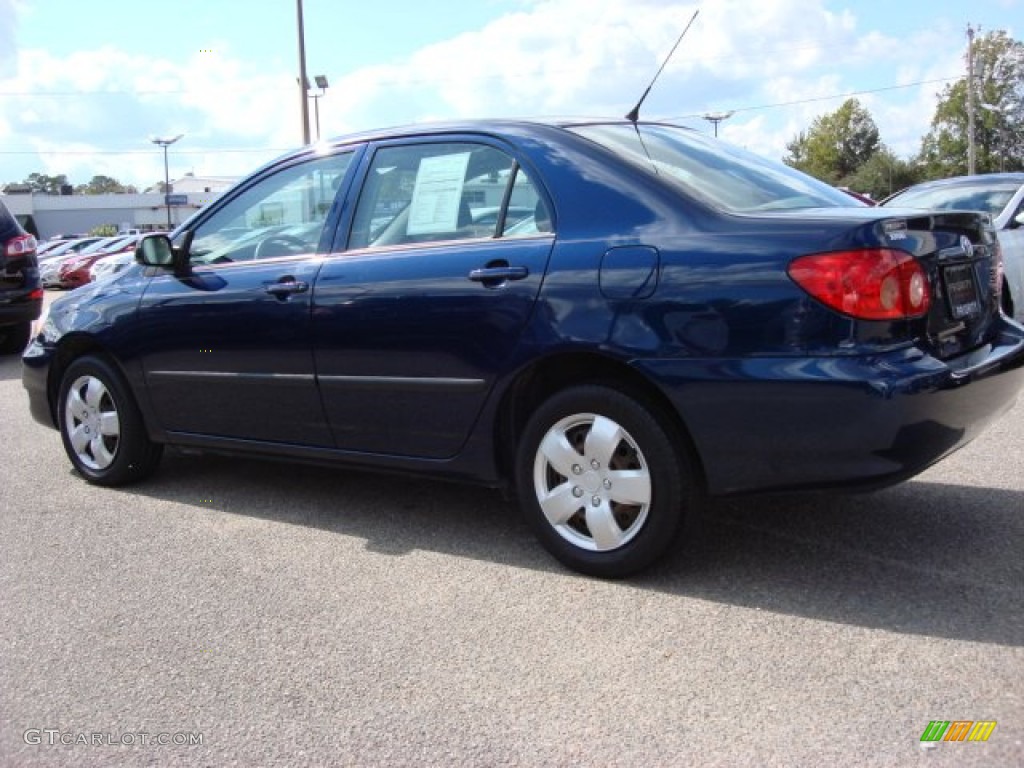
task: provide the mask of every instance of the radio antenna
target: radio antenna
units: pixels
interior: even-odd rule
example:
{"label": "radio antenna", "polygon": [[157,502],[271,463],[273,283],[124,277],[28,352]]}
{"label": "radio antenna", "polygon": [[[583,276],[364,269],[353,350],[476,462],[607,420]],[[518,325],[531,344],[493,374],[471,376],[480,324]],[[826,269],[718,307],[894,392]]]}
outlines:
{"label": "radio antenna", "polygon": [[634,108],[624,116],[624,117],[635,125],[638,121],[640,108],[647,97],[653,86],[684,37],[699,13],[699,9],[697,9],[672,48],[659,69]]}

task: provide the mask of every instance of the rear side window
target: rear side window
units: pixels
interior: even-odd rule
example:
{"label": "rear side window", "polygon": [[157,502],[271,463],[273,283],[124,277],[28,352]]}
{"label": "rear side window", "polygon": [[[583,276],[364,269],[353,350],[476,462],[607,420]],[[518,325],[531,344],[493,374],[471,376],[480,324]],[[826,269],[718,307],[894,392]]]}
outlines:
{"label": "rear side window", "polygon": [[348,248],[355,249],[443,241],[529,235],[551,230],[536,227],[538,206],[543,208],[545,222],[551,221],[534,183],[509,155],[491,146],[471,143],[454,142],[439,144],[422,144],[382,148],[376,152],[358,201]]}
{"label": "rear side window", "polygon": [[668,125],[646,124],[580,125],[570,130],[603,146],[654,175],[680,187],[689,194],[721,210],[738,213],[823,207],[849,207],[854,204],[846,194],[799,171],[691,130]]}

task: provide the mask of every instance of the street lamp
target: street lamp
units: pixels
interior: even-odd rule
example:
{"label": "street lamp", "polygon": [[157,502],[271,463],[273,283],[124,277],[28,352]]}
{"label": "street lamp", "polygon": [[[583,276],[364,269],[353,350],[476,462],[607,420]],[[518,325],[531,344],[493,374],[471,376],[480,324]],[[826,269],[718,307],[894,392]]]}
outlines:
{"label": "street lamp", "polygon": [[704,119],[714,124],[714,136],[718,137],[718,127],[719,123],[729,118],[734,114],[734,110],[729,111],[707,112],[701,115],[703,119]]}
{"label": "street lamp", "polygon": [[321,136],[320,129],[319,110],[318,101],[324,95],[326,90],[329,86],[326,76],[317,74],[314,78],[316,85],[320,90],[320,94],[311,94],[314,100],[315,112],[316,132],[317,140],[319,143]]}
{"label": "street lamp", "polygon": [[184,134],[180,134],[172,138],[151,138],[151,142],[155,144],[163,147],[165,172],[165,186],[164,190],[165,204],[167,211],[167,228],[169,232],[172,228],[170,198],[169,172],[168,163],[168,147],[182,138]]}

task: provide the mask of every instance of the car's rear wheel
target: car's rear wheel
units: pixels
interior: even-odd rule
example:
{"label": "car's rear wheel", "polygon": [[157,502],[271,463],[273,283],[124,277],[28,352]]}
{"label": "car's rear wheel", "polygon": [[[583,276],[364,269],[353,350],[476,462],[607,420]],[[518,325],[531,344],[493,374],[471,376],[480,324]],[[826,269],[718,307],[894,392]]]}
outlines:
{"label": "car's rear wheel", "polygon": [[13,354],[22,352],[28,343],[31,332],[31,323],[26,321],[9,326],[0,327],[0,354]]}
{"label": "car's rear wheel", "polygon": [[693,461],[682,442],[658,411],[621,391],[603,386],[580,386],[561,391],[542,404],[528,421],[519,448],[517,462],[517,487],[524,513],[543,545],[566,566],[586,574],[618,579],[642,570],[664,555],[676,539],[686,515],[695,513],[700,497]]}
{"label": "car's rear wheel", "polygon": [[97,357],[84,357],[72,363],[65,372],[59,393],[58,410],[59,425],[65,449],[74,466],[89,482],[106,486],[124,485],[144,478],[156,469],[162,454],[162,447],[149,439],[136,403],[122,376],[106,361]]}

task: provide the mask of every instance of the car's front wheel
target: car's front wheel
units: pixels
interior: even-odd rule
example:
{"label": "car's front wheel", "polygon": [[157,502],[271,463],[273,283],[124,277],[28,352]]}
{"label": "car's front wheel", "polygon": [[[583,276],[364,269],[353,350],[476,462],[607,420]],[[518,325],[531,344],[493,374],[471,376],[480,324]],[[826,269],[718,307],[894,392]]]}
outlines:
{"label": "car's front wheel", "polygon": [[700,497],[694,464],[682,441],[658,411],[629,395],[606,386],[582,386],[560,391],[541,405],[529,420],[520,441],[517,462],[517,488],[524,511],[542,544],[562,563],[575,570],[600,577],[620,578],[644,569],[661,557],[672,546],[687,514],[695,514]]}
{"label": "car's front wheel", "polygon": [[162,454],[162,445],[153,443],[149,438],[134,398],[120,373],[107,361],[97,357],[85,357],[73,362],[65,372],[59,392],[58,411],[59,426],[65,450],[76,469],[91,483],[107,486],[124,485],[144,478],[156,469]]}

